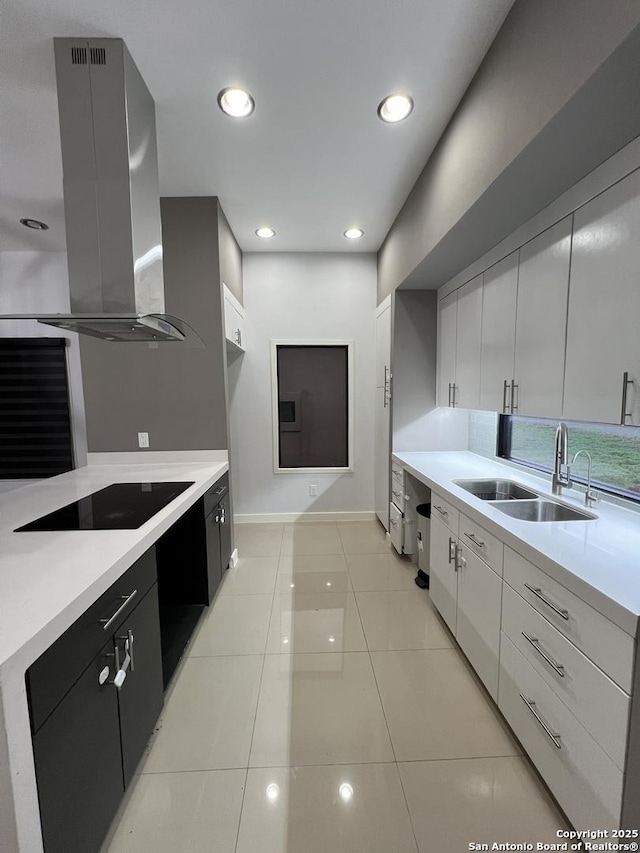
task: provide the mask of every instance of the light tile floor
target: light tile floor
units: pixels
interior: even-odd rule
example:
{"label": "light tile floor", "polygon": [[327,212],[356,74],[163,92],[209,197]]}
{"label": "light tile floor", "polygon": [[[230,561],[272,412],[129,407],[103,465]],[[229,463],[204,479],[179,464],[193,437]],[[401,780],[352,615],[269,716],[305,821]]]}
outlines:
{"label": "light tile floor", "polygon": [[388,549],[382,528],[375,521],[338,524],[238,524],[235,539],[241,556],[237,567],[228,572],[211,611],[205,616],[172,685],[152,742],[102,853],[368,853],[463,853],[471,842],[553,842],[566,823],[430,604],[428,594],[414,586],[415,567]]}

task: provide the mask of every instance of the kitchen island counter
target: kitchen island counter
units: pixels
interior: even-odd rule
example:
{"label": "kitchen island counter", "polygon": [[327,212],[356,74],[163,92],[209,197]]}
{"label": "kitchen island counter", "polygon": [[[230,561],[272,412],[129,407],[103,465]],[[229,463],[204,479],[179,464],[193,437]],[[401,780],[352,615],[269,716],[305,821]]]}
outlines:
{"label": "kitchen island counter", "polygon": [[[90,454],[88,466],[0,495],[0,849],[5,853],[42,853],[25,679],[26,669],[141,556],[228,470],[227,451],[197,451],[173,453]],[[137,529],[13,532],[18,527],[116,482],[190,481],[194,483]]]}

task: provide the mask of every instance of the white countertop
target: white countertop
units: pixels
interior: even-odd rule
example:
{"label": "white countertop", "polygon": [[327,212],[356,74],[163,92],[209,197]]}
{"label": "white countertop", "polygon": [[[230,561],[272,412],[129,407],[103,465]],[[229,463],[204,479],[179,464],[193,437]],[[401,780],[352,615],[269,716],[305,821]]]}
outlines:
{"label": "white countertop", "polygon": [[[96,455],[104,464],[94,464],[0,495],[0,669],[19,652],[20,668],[25,669],[160,537],[228,468],[225,452],[213,451],[207,454],[195,453],[185,459],[185,455],[162,454],[165,460],[179,458],[183,461],[140,461],[141,454]],[[139,528],[132,530],[37,532],[13,533],[16,528],[114,482],[195,481],[191,486]],[[119,461],[127,456],[135,458],[134,464]]]}
{"label": "white countertop", "polygon": [[406,452],[393,454],[393,459],[424,484],[440,493],[463,512],[593,607],[632,636],[636,636],[640,611],[640,513],[605,502],[596,503],[588,511],[598,516],[597,520],[560,522],[528,522],[513,518],[456,485],[453,480],[496,477],[513,480],[529,486],[538,493],[579,509],[583,509],[583,492],[564,490],[562,496],[552,496],[550,482],[520,469],[468,452]]}

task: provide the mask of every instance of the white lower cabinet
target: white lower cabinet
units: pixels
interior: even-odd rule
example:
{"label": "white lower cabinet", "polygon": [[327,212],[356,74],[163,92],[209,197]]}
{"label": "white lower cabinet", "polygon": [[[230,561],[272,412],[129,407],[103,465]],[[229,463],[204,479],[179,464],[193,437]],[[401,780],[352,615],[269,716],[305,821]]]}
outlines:
{"label": "white lower cabinet", "polygon": [[457,509],[454,503],[433,492],[432,513],[430,561],[430,597],[461,648],[572,824],[578,829],[610,829],[637,828],[639,780],[636,735],[640,721],[640,710],[633,711],[632,701],[635,648],[634,639],[564,586]]}
{"label": "white lower cabinet", "polygon": [[578,829],[614,829],[619,827],[622,799],[623,773],[574,716],[544,680],[523,657],[506,635],[501,633],[499,708],[573,825]]}
{"label": "white lower cabinet", "polygon": [[454,635],[456,634],[456,617],[458,589],[458,576],[456,564],[456,551],[457,537],[445,524],[432,515],[430,546],[430,598]]}
{"label": "white lower cabinet", "polygon": [[465,545],[460,545],[459,550],[459,563],[457,589],[457,615],[456,638],[460,646],[486,687],[493,699],[497,701],[498,691],[498,681],[502,579]]}

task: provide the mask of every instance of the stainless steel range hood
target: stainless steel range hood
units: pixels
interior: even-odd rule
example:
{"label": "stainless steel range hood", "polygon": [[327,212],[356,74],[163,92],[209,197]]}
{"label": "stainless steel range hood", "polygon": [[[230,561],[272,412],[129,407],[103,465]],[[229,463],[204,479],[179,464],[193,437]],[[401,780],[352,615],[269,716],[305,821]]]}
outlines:
{"label": "stainless steel range hood", "polygon": [[63,167],[63,179],[71,314],[27,315],[37,321],[112,341],[181,341],[202,346],[199,336],[184,322],[165,313],[161,228],[154,102],[122,39],[55,38],[54,42]]}

